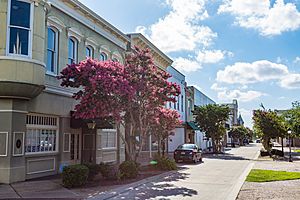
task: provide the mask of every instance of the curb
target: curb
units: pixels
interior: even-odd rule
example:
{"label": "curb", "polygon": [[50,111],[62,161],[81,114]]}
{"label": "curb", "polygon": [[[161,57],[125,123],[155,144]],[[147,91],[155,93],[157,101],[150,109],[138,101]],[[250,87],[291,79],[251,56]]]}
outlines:
{"label": "curb", "polygon": [[161,174],[146,178],[142,180],[125,185],[117,188],[92,197],[86,199],[108,200],[106,199],[108,199],[112,198],[129,191],[134,189],[140,186],[141,185],[146,184],[150,182],[155,181],[157,180],[174,174],[178,172],[176,171],[168,171],[170,172],[165,172]]}

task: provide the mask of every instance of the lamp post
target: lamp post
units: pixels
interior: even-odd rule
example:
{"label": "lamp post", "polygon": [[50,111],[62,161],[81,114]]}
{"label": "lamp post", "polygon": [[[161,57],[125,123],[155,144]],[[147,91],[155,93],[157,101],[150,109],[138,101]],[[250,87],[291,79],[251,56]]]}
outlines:
{"label": "lamp post", "polygon": [[289,162],[294,162],[292,161],[291,150],[291,134],[292,132],[290,128],[289,128],[287,132],[288,133],[289,143]]}

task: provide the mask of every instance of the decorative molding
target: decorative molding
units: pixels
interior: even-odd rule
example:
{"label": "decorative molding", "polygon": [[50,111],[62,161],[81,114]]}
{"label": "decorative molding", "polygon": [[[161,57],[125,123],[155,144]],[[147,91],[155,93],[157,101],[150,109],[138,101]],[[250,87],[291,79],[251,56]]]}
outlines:
{"label": "decorative molding", "polygon": [[101,45],[100,48],[100,54],[102,52],[106,53],[108,57],[110,56],[111,52],[108,46],[106,45]]}
{"label": "decorative molding", "polygon": [[93,47],[93,48],[95,52],[98,46],[97,42],[94,38],[88,37],[90,38],[86,38],[85,41],[85,46],[89,46]]}
{"label": "decorative molding", "polygon": [[29,167],[29,163],[31,162],[35,162],[47,160],[53,160],[53,167],[52,169],[37,171],[29,172],[27,171],[26,174],[28,175],[42,173],[55,171],[56,167],[56,158],[54,157],[50,157],[52,158],[45,158],[37,159],[33,159],[27,160],[27,170],[29,170],[30,169]]}
{"label": "decorative molding", "polygon": [[15,154],[15,146],[13,146],[13,156],[15,157],[19,156],[23,156],[24,154],[25,146],[24,148],[25,142],[25,132],[13,132],[13,144],[16,145],[15,142],[16,142],[15,139],[16,139],[15,136],[17,133],[21,133],[23,135],[22,138],[23,139],[22,144],[22,153],[20,154]]}
{"label": "decorative molding", "polygon": [[62,30],[66,27],[62,21],[58,18],[54,16],[49,16],[47,19],[47,26],[51,26],[55,28],[60,32],[62,32]]}
{"label": "decorative molding", "polygon": [[0,56],[0,60],[6,60],[19,61],[28,62],[43,66],[44,67],[46,67],[46,64],[45,63],[38,60],[33,59],[26,57],[17,56],[13,55],[9,55],[11,56]]}
{"label": "decorative molding", "polygon": [[27,114],[28,112],[28,111],[14,110],[0,110],[0,113],[5,113],[10,112],[8,113],[12,112],[17,113],[22,113]]}
{"label": "decorative molding", "polygon": [[5,148],[5,154],[0,154],[0,157],[6,157],[8,154],[8,132],[0,132],[0,134],[6,134]]}
{"label": "decorative molding", "polygon": [[78,42],[81,42],[81,39],[84,37],[80,31],[76,28],[72,27],[68,27],[67,30],[68,37],[72,37],[76,38]]}

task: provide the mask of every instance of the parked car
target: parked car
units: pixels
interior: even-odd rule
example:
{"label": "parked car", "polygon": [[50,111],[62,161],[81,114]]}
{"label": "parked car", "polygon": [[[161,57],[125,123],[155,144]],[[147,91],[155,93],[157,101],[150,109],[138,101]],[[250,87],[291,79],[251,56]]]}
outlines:
{"label": "parked car", "polygon": [[261,143],[261,141],[262,140],[258,139],[257,138],[256,143]]}
{"label": "parked car", "polygon": [[195,144],[181,144],[183,145],[179,145],[174,152],[174,156],[175,162],[183,161],[183,162],[187,161],[191,161],[195,163],[199,162],[198,161],[202,162],[202,149],[198,148],[199,147]]}

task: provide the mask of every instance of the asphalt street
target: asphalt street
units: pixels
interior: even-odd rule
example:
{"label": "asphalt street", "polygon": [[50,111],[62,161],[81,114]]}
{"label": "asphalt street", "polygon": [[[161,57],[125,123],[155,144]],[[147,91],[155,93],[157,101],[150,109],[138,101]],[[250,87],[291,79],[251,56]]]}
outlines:
{"label": "asphalt street", "polygon": [[[203,163],[195,164],[179,164],[183,169],[169,176],[150,182],[141,185],[133,188],[122,191],[118,191],[118,195],[108,199],[113,199],[117,200],[124,199],[140,200],[149,199],[162,199],[167,200],[179,199],[228,200],[235,199],[248,173],[251,169],[256,158],[261,147],[261,144],[250,144],[249,146],[230,149],[226,149],[226,154],[222,155],[212,155],[205,158]],[[99,198],[96,197],[95,199],[102,199],[100,195]]]}

